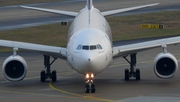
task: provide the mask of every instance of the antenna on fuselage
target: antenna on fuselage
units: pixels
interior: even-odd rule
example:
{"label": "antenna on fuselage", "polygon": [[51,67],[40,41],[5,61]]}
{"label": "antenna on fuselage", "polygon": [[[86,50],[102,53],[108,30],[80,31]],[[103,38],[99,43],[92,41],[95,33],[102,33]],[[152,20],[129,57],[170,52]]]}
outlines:
{"label": "antenna on fuselage", "polygon": [[93,4],[93,0],[87,0],[87,8],[90,10],[92,8]]}

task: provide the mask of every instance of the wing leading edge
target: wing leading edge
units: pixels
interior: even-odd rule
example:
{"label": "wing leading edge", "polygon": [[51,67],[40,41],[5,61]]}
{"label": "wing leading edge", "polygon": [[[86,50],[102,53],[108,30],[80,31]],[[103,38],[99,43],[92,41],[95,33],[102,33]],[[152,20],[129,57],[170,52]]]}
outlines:
{"label": "wing leading edge", "polygon": [[20,6],[20,7],[28,9],[36,10],[46,12],[52,13],[65,15],[69,16],[73,16],[74,17],[78,15],[78,13],[76,12],[66,11],[58,10],[50,9],[40,8],[34,7],[24,6]]}
{"label": "wing leading edge", "polygon": [[139,6],[127,8],[119,9],[115,10],[107,11],[102,12],[103,17],[104,16],[108,16],[116,14],[125,12],[135,10],[142,8],[144,8],[157,5],[160,3],[153,3],[155,4],[151,4]]}
{"label": "wing leading edge", "polygon": [[4,40],[0,40],[0,46],[13,48],[26,50],[31,51],[37,52],[47,55],[59,58],[64,58],[62,59],[66,58],[66,48],[61,47],[57,47],[44,45],[36,44],[28,43],[20,42],[12,41]]}
{"label": "wing leading edge", "polygon": [[180,37],[174,37],[170,38],[162,39],[150,41],[140,43],[125,45],[121,46],[113,47],[113,57],[120,57],[135,53],[146,50],[159,47],[166,47],[166,45],[169,45],[176,44],[180,43]]}
{"label": "wing leading edge", "polygon": [[[151,4],[139,6],[126,8],[114,10],[107,11],[101,12],[103,16],[108,16],[116,14],[130,11],[135,10],[142,8],[144,8],[157,5],[160,3],[153,3],[155,4]],[[59,10],[50,9],[40,8],[34,7],[24,6],[20,6],[20,7],[28,9],[36,10],[46,12],[52,13],[65,15],[70,16],[76,17],[78,14],[78,12],[65,11]],[[92,0],[91,3],[92,5]]]}

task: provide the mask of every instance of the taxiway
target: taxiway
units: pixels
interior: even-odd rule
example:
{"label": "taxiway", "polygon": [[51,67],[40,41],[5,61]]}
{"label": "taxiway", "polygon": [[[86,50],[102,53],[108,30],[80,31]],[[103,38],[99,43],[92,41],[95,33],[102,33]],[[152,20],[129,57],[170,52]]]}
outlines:
{"label": "taxiway", "polygon": [[[85,84],[84,81],[84,76],[76,72],[68,66],[65,60],[58,60],[52,65],[52,69],[57,70],[58,78],[57,82],[53,83],[50,80],[44,83],[40,82],[40,78],[39,77],[40,71],[44,68],[43,63],[43,56],[35,53],[18,53],[24,57],[28,64],[28,72],[26,77],[23,81],[15,82],[10,82],[6,80],[3,76],[2,71],[0,77],[0,101],[12,102],[16,101],[20,101],[35,102],[33,101],[47,102],[51,101],[56,102],[64,102],[62,101],[71,102],[73,99],[73,102],[94,101],[105,101],[130,102],[133,100],[134,102],[147,101],[145,102],[160,101],[167,102],[172,101],[177,102],[180,98],[180,71],[177,72],[174,78],[165,80],[158,78],[155,74],[153,70],[153,61],[155,57],[158,53],[162,52],[162,48],[158,48],[152,50],[141,52],[137,54],[138,62],[137,66],[141,71],[141,80],[137,81],[133,79],[129,81],[124,81],[124,69],[129,67],[128,63],[122,58],[119,58],[115,60],[113,65],[112,65],[104,71],[96,76],[94,82],[96,86],[96,94],[88,93],[90,94],[85,93],[83,88]],[[180,45],[173,45],[168,47],[168,51],[175,55],[178,60],[180,60]],[[1,65],[5,58],[12,53],[0,53],[0,59]]]}
{"label": "taxiway", "polygon": [[[78,73],[69,67],[66,61],[58,59],[52,66],[52,71],[53,69],[57,70],[58,79],[57,82],[53,83],[50,80],[44,83],[40,83],[40,71],[44,69],[43,62],[43,56],[37,53],[23,52],[17,53],[24,57],[27,62],[28,66],[28,71],[26,77],[23,81],[15,82],[10,82],[5,79],[1,70],[0,71],[0,101],[5,102],[23,101],[30,102],[50,102],[48,101],[57,102],[80,102],[103,101],[107,102],[111,101],[120,102],[151,102],[158,101],[167,102],[171,101],[175,102],[179,102],[180,98],[180,71],[177,72],[174,78],[165,80],[158,78],[155,74],[153,70],[153,61],[157,54],[162,52],[162,48],[154,49],[138,53],[137,58],[138,61],[137,66],[141,71],[141,80],[139,81],[134,80],[126,81],[124,79],[124,69],[129,68],[129,64],[122,58],[119,58],[115,60],[112,66],[111,66],[95,77],[96,93],[93,94],[91,93],[88,94],[84,93],[84,76]],[[65,17],[61,15],[54,15],[46,13],[41,13],[36,11],[26,10],[15,6],[9,7],[0,7],[1,12],[0,15],[0,27],[7,27],[26,24],[33,24],[33,20],[36,23],[41,23],[48,20],[58,18]],[[101,10],[108,10],[139,5],[157,2],[161,3],[158,8],[169,7],[176,7],[180,4],[180,0],[150,0],[152,1],[136,0],[137,1],[132,0],[131,2],[122,0],[95,0],[95,6]],[[79,0],[75,2],[54,3],[50,4],[37,4],[32,6],[52,8],[66,10],[79,11],[84,5],[86,3]],[[180,61],[180,45],[172,46],[168,46],[168,51],[175,55],[175,57]],[[0,53],[0,66],[2,66],[3,61],[9,56],[13,53]],[[44,19],[41,22],[40,19]]]}

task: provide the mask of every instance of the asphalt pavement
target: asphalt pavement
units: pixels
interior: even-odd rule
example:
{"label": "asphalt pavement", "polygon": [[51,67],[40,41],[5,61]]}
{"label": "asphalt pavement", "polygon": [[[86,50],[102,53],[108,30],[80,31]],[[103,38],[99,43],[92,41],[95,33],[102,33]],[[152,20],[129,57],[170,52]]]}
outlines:
{"label": "asphalt pavement", "polygon": [[[57,70],[58,79],[57,82],[53,83],[49,80],[44,83],[40,82],[40,72],[44,69],[43,62],[43,56],[37,53],[23,52],[17,53],[26,59],[28,66],[28,73],[23,81],[15,82],[10,82],[5,79],[1,70],[0,71],[0,102],[12,102],[16,101],[25,102],[50,102],[82,102],[86,101],[88,102],[101,101],[130,102],[179,102],[180,98],[180,72],[179,70],[173,78],[167,80],[158,78],[155,74],[153,70],[153,61],[156,56],[163,51],[161,48],[154,49],[138,53],[137,58],[137,66],[141,71],[141,80],[139,81],[132,79],[129,81],[124,81],[124,69],[129,68],[129,64],[122,58],[115,59],[113,65],[112,65],[101,73],[96,76],[94,82],[96,86],[96,93],[93,94],[91,93],[88,94],[84,93],[84,76],[78,73],[69,67],[66,61],[58,59],[52,66],[52,70]],[[51,21],[56,21],[60,20],[67,19],[65,16],[46,13],[42,13],[38,11],[34,11],[20,8],[17,6],[9,6],[7,7],[0,7],[0,27],[2,30],[2,27],[8,28],[12,26],[20,26],[26,24],[32,25],[35,23],[41,23]],[[160,8],[168,8],[165,10],[176,10],[180,4],[180,0],[150,0],[152,1],[136,0],[127,1],[121,0],[95,0],[94,5],[102,11],[109,10],[126,7],[141,5],[158,2],[162,3],[157,7],[150,8],[154,10],[159,7],[159,12],[164,11]],[[29,5],[32,6],[57,9],[74,11],[78,11],[83,8],[85,4],[84,0],[79,0],[73,1],[71,2],[64,2],[39,4]],[[175,46],[168,46],[168,52],[172,53],[176,57],[179,63],[180,57],[180,45]],[[2,66],[3,62],[8,56],[12,55],[12,53],[0,53],[0,65]],[[148,9],[143,9],[143,12],[150,10]],[[58,18],[57,20],[54,18]],[[39,19],[43,19],[42,21]]]}

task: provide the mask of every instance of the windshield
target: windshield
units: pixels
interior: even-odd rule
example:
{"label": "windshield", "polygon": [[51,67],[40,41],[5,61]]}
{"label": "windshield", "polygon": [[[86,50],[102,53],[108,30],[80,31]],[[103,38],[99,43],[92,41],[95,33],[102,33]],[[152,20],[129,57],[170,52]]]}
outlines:
{"label": "windshield", "polygon": [[78,45],[76,49],[79,50],[90,50],[103,49],[101,45],[99,44],[95,45]]}

